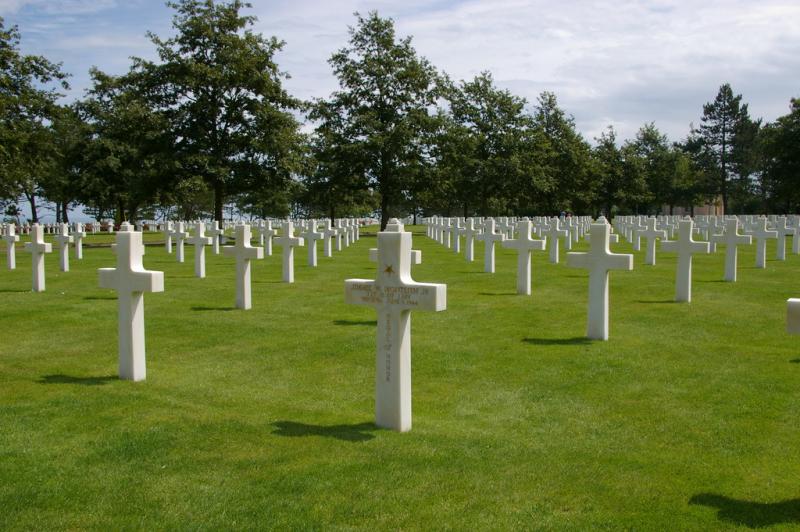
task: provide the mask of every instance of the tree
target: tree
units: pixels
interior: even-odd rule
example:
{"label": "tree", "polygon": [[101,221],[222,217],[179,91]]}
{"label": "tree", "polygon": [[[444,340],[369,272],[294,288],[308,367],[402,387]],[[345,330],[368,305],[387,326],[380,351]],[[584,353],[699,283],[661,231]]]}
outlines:
{"label": "tree", "polygon": [[282,80],[288,76],[280,71],[274,57],[285,44],[274,37],[267,39],[251,30],[255,17],[241,15],[239,11],[251,5],[239,0],[218,3],[213,0],[181,0],[167,4],[177,11],[172,23],[178,35],[165,40],[149,33],[157,49],[161,64],[135,59],[133,68],[151,82],[150,96],[156,106],[167,118],[174,136],[175,156],[180,163],[181,177],[190,180],[198,175],[214,194],[214,218],[221,220],[225,199],[247,191],[266,189],[279,190],[287,185],[300,159],[296,152],[301,140],[297,122],[291,112],[300,108],[300,103],[288,95],[282,86]]}
{"label": "tree", "polygon": [[711,173],[716,193],[721,194],[724,211],[728,212],[733,179],[738,175],[740,189],[743,182],[749,179],[752,157],[750,153],[754,136],[753,127],[749,117],[747,104],[741,104],[742,96],[733,94],[730,84],[725,83],[720,88],[714,101],[704,105],[700,134],[703,140],[704,149],[708,155],[707,159],[714,165]]}
{"label": "tree", "polygon": [[423,131],[432,126],[429,110],[435,104],[437,75],[433,67],[423,58],[418,57],[409,37],[397,41],[393,20],[380,18],[376,12],[370,12],[365,18],[356,13],[357,25],[350,28],[350,39],[348,45],[333,54],[329,61],[340,86],[324,105],[341,120],[341,149],[336,157],[337,163],[350,168],[341,170],[352,175],[363,170],[368,184],[380,194],[381,208],[381,228],[385,226],[397,206],[405,202],[414,175],[418,173],[420,161],[424,159]]}
{"label": "tree", "polygon": [[38,222],[36,198],[41,191],[41,181],[49,163],[49,135],[48,124],[57,110],[56,102],[63,95],[57,90],[70,88],[59,64],[52,63],[42,56],[22,55],[19,50],[20,36],[17,26],[6,29],[0,17],[0,195],[6,199],[16,200],[23,193],[31,205],[32,221]]}
{"label": "tree", "polygon": [[787,213],[796,212],[800,207],[800,148],[800,99],[792,98],[790,104],[790,112],[786,115],[780,117],[774,122],[765,126],[761,132],[761,144],[763,148],[763,168],[761,186],[771,212],[783,212]]}

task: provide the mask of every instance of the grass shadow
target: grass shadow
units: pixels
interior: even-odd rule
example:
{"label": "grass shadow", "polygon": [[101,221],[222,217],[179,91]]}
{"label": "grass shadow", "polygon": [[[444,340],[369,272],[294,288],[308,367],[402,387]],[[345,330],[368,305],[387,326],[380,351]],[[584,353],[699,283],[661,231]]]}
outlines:
{"label": "grass shadow", "polygon": [[233,311],[238,309],[236,307],[220,306],[215,307],[213,306],[196,306],[191,306],[191,310],[196,311]]}
{"label": "grass shadow", "polygon": [[703,283],[722,283],[729,282],[722,279],[706,280],[702,280],[698,279],[694,281],[696,282]]}
{"label": "grass shadow", "polygon": [[722,521],[754,528],[758,528],[781,524],[800,524],[800,499],[791,499],[774,503],[762,503],[736,499],[716,494],[702,493],[691,497],[689,504],[706,506],[717,509],[717,518]]}
{"label": "grass shadow", "polygon": [[355,442],[368,441],[375,437],[371,432],[377,430],[377,426],[374,423],[368,422],[356,424],[332,425],[313,425],[289,421],[278,421],[272,425],[277,429],[272,433],[280,436],[293,437],[318,436],[334,438],[344,441]]}
{"label": "grass shadow", "polygon": [[795,364],[800,364],[800,358],[796,358],[791,360],[788,362]]}
{"label": "grass shadow", "polygon": [[31,290],[29,289],[0,289],[0,293],[20,293],[31,292]]}
{"label": "grass shadow", "polygon": [[348,326],[377,326],[377,320],[343,320],[333,320],[333,325]]}
{"label": "grass shadow", "polygon": [[81,299],[89,301],[96,300],[115,300],[118,298],[115,296],[85,296]]}
{"label": "grass shadow", "polygon": [[586,337],[573,337],[571,338],[523,338],[522,341],[529,344],[536,345],[587,345],[592,343],[593,341]]}
{"label": "grass shadow", "polygon": [[491,296],[513,296],[518,294],[515,292],[479,292],[478,295]]}
{"label": "grass shadow", "polygon": [[95,386],[104,385],[110,381],[118,380],[118,377],[114,375],[95,377],[78,377],[61,374],[52,374],[48,375],[42,376],[38,383],[43,384],[76,384],[88,386]]}
{"label": "grass shadow", "polygon": [[670,300],[635,300],[636,303],[647,304],[670,304],[675,303],[677,302],[673,299],[668,299]]}

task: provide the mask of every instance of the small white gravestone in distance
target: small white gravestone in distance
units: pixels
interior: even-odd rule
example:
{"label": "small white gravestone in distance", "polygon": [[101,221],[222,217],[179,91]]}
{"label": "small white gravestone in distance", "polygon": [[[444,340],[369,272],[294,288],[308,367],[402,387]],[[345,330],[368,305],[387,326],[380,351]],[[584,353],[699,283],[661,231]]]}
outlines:
{"label": "small white gravestone in distance", "polygon": [[375,405],[376,425],[403,432],[410,430],[412,425],[411,406],[411,324],[410,319],[412,310],[426,310],[441,311],[446,309],[446,284],[417,283],[410,276],[412,234],[404,231],[397,219],[391,219],[384,230],[378,233],[378,260],[376,280],[350,279],[345,281],[345,299],[347,303],[374,307],[378,313],[375,387],[376,401]]}
{"label": "small white gravestone in distance", "polygon": [[550,221],[547,227],[544,231],[543,234],[549,242],[549,262],[555,264],[559,264],[559,238],[564,238],[568,237],[569,233],[567,230],[560,228],[561,220],[557,218]]}
{"label": "small white gravestone in distance", "polygon": [[195,227],[195,232],[194,236],[188,239],[189,243],[194,245],[195,253],[195,276],[199,278],[205,278],[205,245],[212,245],[212,238],[205,235],[205,222],[196,222]]}
{"label": "small white gravestone in distance", "polygon": [[19,236],[15,234],[16,228],[15,224],[9,222],[6,226],[6,230],[3,236],[3,240],[6,242],[7,248],[7,265],[9,270],[13,270],[16,268],[15,255],[15,243],[19,241]]}
{"label": "small white gravestone in distance", "polygon": [[531,251],[543,251],[545,248],[545,240],[533,239],[531,235],[532,225],[530,221],[525,220],[517,222],[517,231],[519,235],[517,239],[503,241],[502,246],[507,248],[516,249],[518,253],[517,284],[517,294],[531,295]]}
{"label": "small white gravestone in distance", "polygon": [[711,239],[718,243],[723,243],[726,247],[724,280],[730,282],[736,282],[737,278],[737,245],[750,245],[753,238],[749,235],[740,235],[738,232],[739,222],[737,218],[733,218],[725,221],[725,232],[721,235],[712,235]]}
{"label": "small white gravestone in distance", "polygon": [[782,216],[777,219],[775,223],[775,230],[777,234],[776,259],[780,261],[786,261],[786,236],[794,234],[794,228],[787,227],[787,218]]}
{"label": "small white gravestone in distance", "polygon": [[83,224],[79,222],[75,222],[73,225],[73,232],[74,244],[75,258],[79,260],[83,259],[82,248],[82,242],[86,235]]}
{"label": "small white gravestone in distance", "polygon": [[54,238],[58,245],[59,253],[59,257],[60,271],[65,272],[69,272],[69,244],[73,242],[73,237],[69,233],[69,224],[63,223],[58,225],[58,233]]}
{"label": "small white gravestone in distance", "polygon": [[488,273],[495,273],[495,242],[501,242],[505,240],[505,234],[495,232],[495,220],[490,218],[484,222],[483,233],[476,238],[484,242],[484,271]]}
{"label": "small white gravestone in distance", "polygon": [[263,248],[259,247],[252,247],[250,244],[250,225],[242,224],[235,227],[236,236],[235,241],[235,246],[224,246],[223,251],[224,255],[236,257],[236,304],[237,308],[246,310],[251,308],[251,274],[250,261],[254,259],[263,259]]}
{"label": "small white gravestone in distance", "polygon": [[164,292],[164,272],[145,270],[142,263],[143,249],[142,232],[117,232],[116,245],[117,268],[99,268],[99,287],[117,290],[118,296],[118,338],[119,360],[119,378],[125,380],[140,381],[146,378],[144,312],[143,292]]}
{"label": "small white gravestone in distance", "polygon": [[678,240],[674,241],[661,241],[663,251],[678,253],[678,262],[676,278],[676,290],[675,301],[680,302],[691,302],[691,296],[692,264],[692,255],[695,253],[709,253],[711,245],[707,242],[697,242],[692,239],[693,229],[693,221],[691,220],[681,220],[679,223],[678,236]]}
{"label": "small white gravestone in distance", "polygon": [[44,242],[43,226],[37,223],[31,227],[31,241],[24,244],[25,250],[31,253],[32,261],[32,290],[35,292],[41,292],[45,291],[45,265],[44,254],[52,252],[52,244]]}
{"label": "small white gravestone in distance", "polygon": [[172,238],[175,240],[176,250],[176,256],[177,262],[182,263],[184,262],[184,248],[185,240],[190,236],[185,230],[184,222],[177,222],[175,229],[171,234]]}
{"label": "small white gravestone in distance", "polygon": [[291,221],[287,221],[282,224],[281,236],[275,239],[276,244],[282,247],[282,257],[283,261],[282,268],[282,281],[289,283],[294,283],[294,248],[304,246],[304,239],[300,237],[295,237],[293,224]]}
{"label": "small white gravestone in distance", "polygon": [[767,219],[762,216],[755,222],[754,227],[751,233],[756,242],[756,268],[766,268],[766,239],[777,239],[778,233],[775,231],[767,230]]}
{"label": "small white gravestone in distance", "polygon": [[641,237],[645,237],[646,241],[646,250],[644,264],[647,265],[656,265],[656,239],[660,237],[661,241],[666,239],[667,235],[665,230],[656,229],[657,220],[654,218],[648,218],[645,227],[634,230]]}
{"label": "small white gravestone in distance", "polygon": [[301,234],[307,243],[308,253],[308,265],[312,267],[317,267],[317,241],[324,238],[324,232],[317,232],[317,224],[316,220],[310,220],[307,227],[306,231]]}
{"label": "small white gravestone in distance", "polygon": [[592,224],[590,232],[590,248],[588,252],[573,252],[567,253],[567,266],[589,269],[589,305],[587,329],[587,335],[589,339],[607,340],[609,333],[609,271],[614,269],[627,270],[633,270],[633,255],[611,253],[609,249],[610,226],[604,222]]}

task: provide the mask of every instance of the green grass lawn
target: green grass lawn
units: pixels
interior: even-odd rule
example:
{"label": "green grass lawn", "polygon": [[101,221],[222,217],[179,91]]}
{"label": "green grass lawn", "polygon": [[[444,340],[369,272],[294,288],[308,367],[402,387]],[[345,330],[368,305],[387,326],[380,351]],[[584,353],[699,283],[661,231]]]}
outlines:
{"label": "green grass lawn", "polygon": [[[563,264],[549,265],[546,253],[533,253],[533,295],[515,295],[516,255],[497,247],[497,274],[483,274],[482,244],[473,263],[425,237],[423,228],[415,227],[414,248],[423,251],[423,263],[412,270],[415,280],[448,284],[448,309],[412,315],[413,430],[402,434],[373,426],[375,311],[344,304],[344,278],[375,276],[366,251],[377,244],[373,233],[330,259],[320,256],[318,268],[307,268],[305,249],[296,254],[296,284],[282,284],[280,251],[253,266],[253,310],[235,310],[234,259],[207,254],[207,279],[194,279],[191,245],[183,265],[157,245],[147,247],[146,268],[165,272],[165,293],[145,295],[147,381],[136,383],[117,380],[116,293],[98,288],[97,268],[115,265],[108,247],[88,247],[69,273],[58,273],[57,252],[47,257],[47,292],[30,293],[30,256],[18,248],[16,271],[8,271],[0,260],[0,529],[323,529],[580,529],[697,530],[759,527],[800,528],[800,338],[785,334],[785,299],[800,295],[800,255],[755,270],[754,245],[739,252],[739,282],[723,283],[724,251],[694,258],[693,303],[673,304],[675,255],[659,253],[657,266],[643,266],[643,251],[635,256],[634,272],[612,272],[610,341],[585,341],[588,275]],[[630,252],[629,244],[619,244],[613,251]]]}

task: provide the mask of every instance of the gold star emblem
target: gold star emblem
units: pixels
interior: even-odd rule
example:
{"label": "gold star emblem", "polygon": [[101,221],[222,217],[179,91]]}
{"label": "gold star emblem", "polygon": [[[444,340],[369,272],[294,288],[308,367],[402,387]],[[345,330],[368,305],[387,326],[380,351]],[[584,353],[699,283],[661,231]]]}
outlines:
{"label": "gold star emblem", "polygon": [[394,273],[393,266],[388,264],[384,271],[384,273],[391,275]]}

